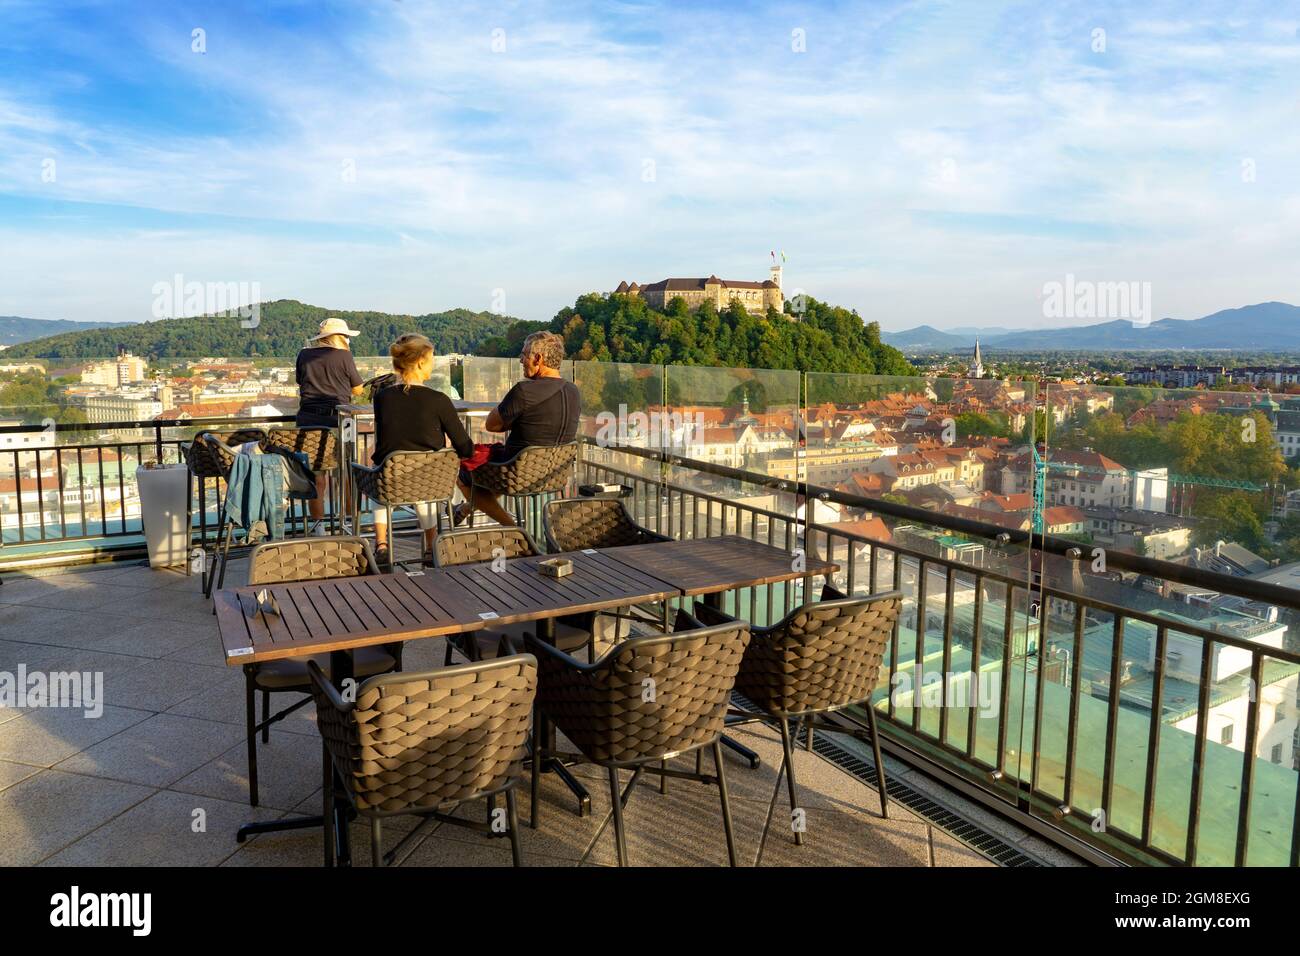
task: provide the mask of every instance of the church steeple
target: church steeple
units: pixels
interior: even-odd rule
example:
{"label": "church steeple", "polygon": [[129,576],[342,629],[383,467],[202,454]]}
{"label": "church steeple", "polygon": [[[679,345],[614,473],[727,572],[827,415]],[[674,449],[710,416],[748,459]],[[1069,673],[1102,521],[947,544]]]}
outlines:
{"label": "church steeple", "polygon": [[978,337],[975,346],[973,360],[969,368],[968,373],[968,378],[982,378],[984,374],[984,369],[982,361],[980,346]]}

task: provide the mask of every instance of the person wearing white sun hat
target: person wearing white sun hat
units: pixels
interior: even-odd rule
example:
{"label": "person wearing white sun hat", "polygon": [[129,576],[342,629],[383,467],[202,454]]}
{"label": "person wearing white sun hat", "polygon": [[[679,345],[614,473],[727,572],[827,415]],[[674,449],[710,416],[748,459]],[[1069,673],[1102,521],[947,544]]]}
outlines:
{"label": "person wearing white sun hat", "polygon": [[[299,405],[295,423],[300,427],[338,427],[337,406],[348,401],[363,390],[363,381],[351,353],[349,340],[361,333],[350,328],[344,319],[330,317],[321,322],[317,334],[309,338],[297,357],[295,375],[299,391]],[[329,475],[321,473],[316,476],[317,496],[308,503],[312,521],[312,534],[323,533],[324,502],[329,489]]]}

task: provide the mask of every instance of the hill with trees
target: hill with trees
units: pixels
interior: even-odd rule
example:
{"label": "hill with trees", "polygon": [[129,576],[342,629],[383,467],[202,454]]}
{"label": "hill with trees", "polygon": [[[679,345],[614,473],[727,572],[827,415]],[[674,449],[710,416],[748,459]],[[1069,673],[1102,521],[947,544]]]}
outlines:
{"label": "hill with trees", "polygon": [[260,356],[294,356],[325,317],[340,317],[362,333],[353,342],[353,351],[360,355],[386,354],[389,343],[403,332],[418,331],[428,336],[439,353],[472,353],[489,338],[506,336],[517,320],[507,316],[459,309],[416,316],[328,309],[291,300],[280,300],[261,304],[259,324],[254,328],[244,328],[237,317],[213,316],[170,319],[120,325],[56,335],[16,345],[5,352],[6,358],[85,359],[115,355],[120,347],[150,359],[205,356],[243,357]]}
{"label": "hill with trees", "polygon": [[[865,323],[856,312],[805,297],[801,314],[769,310],[766,315],[753,315],[736,301],[721,311],[708,302],[692,313],[681,298],[672,299],[663,312],[652,309],[640,295],[589,293],[578,298],[573,307],[563,307],[546,327],[564,337],[567,355],[573,359],[628,363],[664,364],[900,375],[916,373],[899,350],[882,343],[878,323]],[[530,328],[512,328],[506,337],[485,343],[483,354],[517,354],[523,337],[541,323],[519,323]]]}

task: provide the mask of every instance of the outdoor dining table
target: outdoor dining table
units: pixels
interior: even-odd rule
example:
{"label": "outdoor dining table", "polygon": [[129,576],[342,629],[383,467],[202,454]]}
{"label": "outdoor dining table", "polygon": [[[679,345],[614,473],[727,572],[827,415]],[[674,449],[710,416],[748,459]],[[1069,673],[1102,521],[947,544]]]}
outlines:
{"label": "outdoor dining table", "polygon": [[[215,607],[226,663],[233,666],[330,653],[331,679],[339,686],[353,677],[352,654],[357,648],[473,631],[502,624],[534,621],[539,639],[551,641],[556,617],[661,601],[666,629],[671,598],[717,595],[736,588],[832,573],[838,566],[826,561],[796,562],[787,551],[734,535],[565,553],[573,563],[572,573],[556,579],[539,572],[538,563],[558,555],[522,557],[495,562],[446,568],[225,589],[216,593]],[[239,842],[256,833],[323,826],[320,815],[245,824],[236,834]],[[558,760],[547,768],[559,774],[580,799],[580,811],[590,805],[586,792]],[[349,859],[346,821],[341,818],[335,827],[338,860]],[[730,740],[728,744],[757,764],[754,753]],[[335,812],[345,814],[347,809],[340,803]]]}

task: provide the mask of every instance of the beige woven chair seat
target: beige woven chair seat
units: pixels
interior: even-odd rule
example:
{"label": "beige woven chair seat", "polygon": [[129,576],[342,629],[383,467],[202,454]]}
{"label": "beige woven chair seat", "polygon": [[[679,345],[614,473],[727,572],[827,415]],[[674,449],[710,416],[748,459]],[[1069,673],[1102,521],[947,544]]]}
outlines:
{"label": "beige woven chair seat", "polygon": [[[307,668],[307,660],[315,661],[326,675],[330,674],[330,655],[323,654],[304,659],[289,659],[267,662],[259,666],[254,679],[257,688],[285,691],[292,689],[300,689],[304,692],[310,691],[310,681]],[[354,673],[357,678],[367,677],[397,669],[397,662],[394,656],[380,647],[361,648],[354,652]]]}

